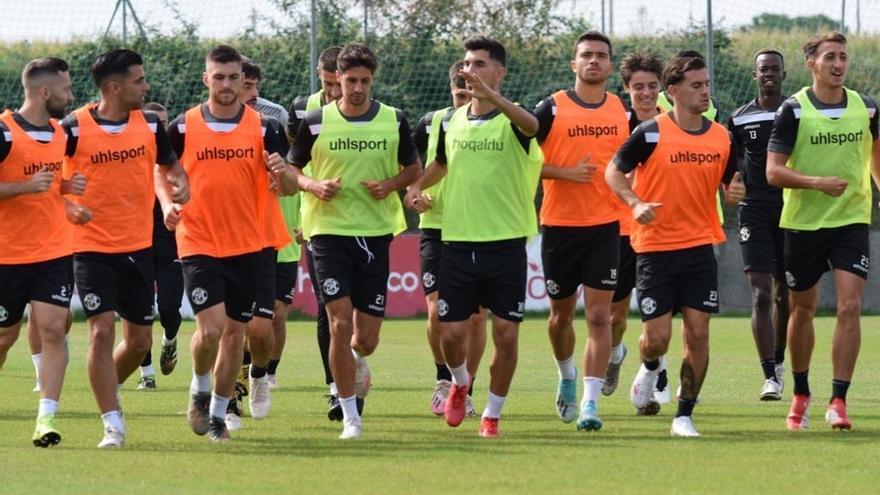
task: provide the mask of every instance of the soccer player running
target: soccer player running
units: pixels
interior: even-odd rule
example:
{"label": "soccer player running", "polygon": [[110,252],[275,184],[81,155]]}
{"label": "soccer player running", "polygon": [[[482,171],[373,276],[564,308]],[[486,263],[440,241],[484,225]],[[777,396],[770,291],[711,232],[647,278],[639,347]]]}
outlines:
{"label": "soccer player running", "polygon": [[0,243],[3,247],[0,257],[0,348],[0,369],[4,362],[8,351],[18,337],[25,308],[30,303],[29,319],[37,329],[41,348],[39,375],[40,398],[33,441],[36,447],[50,447],[61,442],[61,435],[56,427],[55,418],[66,368],[65,336],[72,290],[72,265],[71,224],[89,221],[89,210],[69,204],[62,194],[84,194],[86,177],[79,173],[68,181],[62,181],[61,172],[65,151],[65,132],[55,120],[64,117],[66,106],[73,102],[68,63],[55,57],[31,60],[22,71],[24,102],[18,111],[0,113],[0,216],[7,220],[0,234]]}
{"label": "soccer player running", "polygon": [[[177,247],[173,232],[168,230],[164,224],[164,218],[160,202],[156,199],[153,210],[153,257],[157,307],[163,334],[160,358],[160,368],[163,375],[168,375],[175,369],[177,362],[177,337],[182,321],[180,307],[184,289],[181,266],[177,253]],[[152,354],[149,350],[140,366],[141,376],[138,385],[138,390],[156,390],[156,374],[152,362]],[[147,102],[143,108],[157,116],[161,125],[166,128],[168,121],[168,113],[164,106],[155,102]]]}
{"label": "soccer player running", "polygon": [[[550,304],[548,332],[559,374],[556,402],[557,412],[562,421],[568,423],[578,418],[577,429],[591,431],[601,430],[602,422],[598,414],[598,403],[609,361],[611,345],[611,303],[617,283],[620,235],[618,217],[624,207],[604,181],[604,168],[629,135],[629,113],[617,96],[606,91],[606,82],[613,69],[611,41],[605,35],[596,31],[587,31],[579,36],[574,46],[571,68],[575,75],[574,88],[557,92],[541,101],[534,112],[540,124],[537,139],[545,155],[542,173],[544,193],[541,209],[543,267]],[[573,323],[578,297],[577,291],[582,284],[584,289],[583,295],[588,332],[583,358],[584,393],[579,416],[577,405],[577,372],[574,360],[575,334]]]}
{"label": "soccer player running", "polygon": [[794,393],[787,421],[788,430],[800,430],[808,427],[808,408],[811,396],[808,374],[815,336],[813,321],[819,293],[819,279],[826,270],[832,269],[837,293],[837,319],[832,342],[833,392],[824,418],[833,429],[852,429],[846,410],[846,397],[859,352],[861,299],[870,264],[869,241],[872,201],[870,177],[880,178],[877,105],[872,99],[844,86],[848,63],[847,40],[841,33],[834,32],[810,38],[803,47],[807,65],[813,83],[786,100],[778,110],[768,146],[767,179],[770,185],[783,188],[783,204],[780,225],[785,231],[784,261],[786,282],[790,291],[791,312],[788,322],[788,344],[794,381]]}
{"label": "soccer player running", "polygon": [[[452,383],[452,378],[443,355],[441,343],[442,336],[437,309],[442,243],[442,208],[443,182],[441,181],[423,192],[431,198],[432,207],[420,215],[420,229],[422,233],[420,241],[420,260],[422,276],[422,286],[425,294],[428,313],[427,336],[436,367],[436,381],[430,404],[431,411],[438,416],[444,415],[446,403]],[[464,78],[459,73],[463,67],[463,61],[457,61],[450,68],[449,74],[450,88],[453,106],[428,113],[420,119],[413,131],[413,139],[420,154],[424,159],[423,163],[430,165],[435,157],[443,117],[453,108],[458,108],[470,101]],[[467,335],[467,360],[470,379],[466,409],[467,417],[476,415],[471,399],[474,381],[485,348],[487,311],[483,309],[470,317],[471,327]]]}
{"label": "soccer player running", "polygon": [[752,292],[752,314],[751,325],[765,381],[759,395],[760,400],[780,400],[783,389],[784,359],[788,313],[788,291],[784,281],[783,258],[784,233],[779,224],[783,203],[782,190],[767,183],[766,173],[767,149],[776,112],[783,101],[782,86],[785,76],[783,55],[775,49],[765,49],[756,53],[752,75],[757,85],[758,95],[755,99],[736,109],[730,116],[727,126],[732,135],[736,157],[742,171],[747,194],[739,206],[739,238],[745,270]]}
{"label": "soccer player running", "polygon": [[[412,183],[420,173],[420,162],[411,138],[410,128],[402,112],[370,98],[370,92],[379,61],[367,46],[360,44],[347,44],[337,57],[337,75],[342,87],[342,98],[307,114],[299,128],[291,154],[301,189],[308,192],[303,198],[307,205],[303,220],[303,231],[311,246],[315,270],[329,317],[331,337],[329,360],[343,412],[343,430],[340,439],[358,438],[363,432],[356,399],[365,397],[371,385],[371,374],[365,358],[375,351],[384,314],[389,268],[389,248],[392,236],[406,229],[402,207],[396,192]],[[312,175],[305,175],[301,169],[309,164]]]}
{"label": "soccer player running", "polygon": [[[336,74],[337,60],[341,47],[334,46],[323,50],[319,57],[317,71],[321,84],[321,89],[312,95],[296,97],[290,106],[288,126],[288,136],[294,141],[301,123],[307,113],[318,109],[327,104],[338,100],[341,96],[341,86]],[[316,335],[325,375],[325,384],[329,387],[327,416],[330,421],[342,421],[343,413],[338,394],[338,390],[334,381],[329,362],[330,336],[329,321],[316,274],[309,244],[306,242],[304,251],[307,269],[317,304]],[[359,415],[363,410],[363,399],[356,399]],[[301,199],[301,216],[305,216],[306,202]],[[306,176],[312,172],[308,165],[303,169]]]}
{"label": "soccer player running", "polygon": [[[102,448],[116,448],[124,445],[125,433],[118,392],[124,382],[138,367],[152,343],[151,334],[154,300],[152,238],[154,196],[165,197],[179,205],[188,200],[188,181],[169,146],[164,129],[156,115],[141,111],[149,85],[146,81],[143,58],[138,54],[127,49],[114,49],[98,56],[91,68],[92,77],[101,97],[97,104],[87,104],[67,117],[62,124],[67,132],[67,156],[64,163],[64,177],[71,178],[79,172],[87,177],[90,185],[85,194],[74,198],[74,202],[91,209],[92,221],[74,227],[74,278],[88,321],[89,333],[88,374],[104,424],[104,437],[98,446]],[[122,318],[124,337],[114,351],[115,329],[115,312]]]}
{"label": "soccer player running", "polygon": [[[231,431],[241,427],[241,412],[237,402],[241,400],[239,390],[247,391],[251,416],[256,419],[266,418],[271,405],[271,396],[268,372],[271,358],[276,349],[274,321],[275,317],[278,246],[285,248],[290,245],[296,220],[296,207],[293,218],[294,225],[288,226],[288,221],[282,212],[280,198],[275,194],[269,194],[266,205],[265,246],[260,256],[259,288],[257,294],[255,316],[247,325],[243,365],[243,376],[239,375],[236,385],[236,399],[229,402],[226,417],[227,426]],[[256,110],[262,73],[260,67],[250,60],[242,60],[243,81],[239,96],[240,102]],[[289,148],[283,124],[277,119],[263,115],[266,132],[264,140],[267,152],[282,157],[287,156]],[[292,282],[288,280],[281,284],[288,286],[288,295],[292,287]],[[245,382],[247,389],[237,382]]]}
{"label": "soccer player running", "polygon": [[[283,177],[287,166],[279,155],[269,153],[267,122],[255,111],[238,100],[242,81],[242,63],[240,54],[232,47],[218,44],[206,57],[203,81],[208,90],[208,101],[190,108],[169,125],[169,140],[190,177],[193,198],[182,210],[161,196],[166,226],[175,230],[179,253],[183,266],[185,289],[196,316],[196,329],[191,344],[193,367],[188,417],[191,428],[198,435],[208,434],[212,443],[229,441],[229,433],[224,419],[229,401],[233,398],[235,378],[243,357],[243,345],[247,323],[254,317],[257,296],[260,286],[262,252],[273,236],[267,229],[270,182],[267,171],[271,173],[276,184],[289,183]],[[214,377],[213,395],[211,387],[212,370]]]}
{"label": "soccer player running", "polygon": [[[626,330],[632,291],[635,286],[636,270],[636,256],[630,241],[632,214],[628,208],[622,208],[618,219],[620,224],[620,245],[617,284],[612,298],[611,313],[611,353],[602,390],[603,395],[612,395],[618,386],[620,369],[627,354],[627,349],[623,342],[623,336]],[[661,60],[656,54],[637,52],[626,55],[621,61],[619,72],[630,101],[633,114],[630,120],[630,133],[641,123],[654,118],[662,112],[657,103],[663,67]],[[658,403],[668,402],[668,382],[664,356],[662,359],[655,394]],[[641,414],[660,411],[657,407],[647,411],[640,411]]]}
{"label": "soccer player running", "polygon": [[544,157],[534,137],[539,127],[537,118],[529,111],[505,99],[498,90],[506,74],[506,51],[502,44],[488,37],[478,36],[465,40],[464,68],[462,73],[472,102],[446,114],[440,130],[435,162],[407,193],[407,204],[420,213],[430,207],[430,198],[421,192],[444,177],[442,235],[438,308],[442,334],[442,350],[454,382],[445,409],[446,423],[454,427],[460,425],[466,414],[466,402],[469,383],[466,342],[471,316],[484,307],[492,312],[494,351],[490,371],[491,375],[487,406],[482,415],[479,434],[487,439],[499,436],[499,419],[517,363],[519,327],[524,315],[527,267],[526,238],[537,234],[534,198]]}
{"label": "soccer player running", "polygon": [[[635,222],[632,227],[632,246],[637,255],[637,294],[643,322],[643,333],[639,340],[642,365],[631,388],[631,402],[639,410],[652,404],[660,365],[659,358],[667,352],[672,333],[672,314],[677,311],[682,312],[684,353],[681,369],[681,389],[677,412],[671,428],[672,436],[699,436],[690,419],[707,370],[709,351],[708,340],[710,314],[718,312],[717,267],[712,245],[724,241],[724,236],[715,208],[715,195],[721,183],[730,183],[736,171],[729,135],[726,128],[701,116],[709,104],[709,78],[705,63],[701,58],[677,56],[670,60],[663,72],[663,79],[675,104],[674,109],[640,125],[616,154],[605,175],[610,186],[631,209]],[[731,191],[729,200],[741,200],[743,191]],[[635,178],[632,187],[625,174],[633,171]]]}

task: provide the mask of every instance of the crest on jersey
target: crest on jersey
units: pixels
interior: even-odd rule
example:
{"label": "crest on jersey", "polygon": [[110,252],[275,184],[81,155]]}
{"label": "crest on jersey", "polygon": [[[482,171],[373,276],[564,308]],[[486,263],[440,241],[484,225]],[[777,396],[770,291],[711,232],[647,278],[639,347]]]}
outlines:
{"label": "crest on jersey", "polygon": [[326,295],[332,296],[338,293],[340,289],[340,285],[338,281],[334,278],[328,278],[323,282],[322,287],[323,290]]}
{"label": "crest on jersey", "polygon": [[646,297],[641,300],[640,306],[642,313],[646,315],[650,315],[654,313],[657,309],[657,303],[655,299],[651,297]]}
{"label": "crest on jersey", "polygon": [[192,290],[191,296],[193,303],[197,305],[202,305],[207,301],[208,297],[208,291],[201,287],[197,287]]}

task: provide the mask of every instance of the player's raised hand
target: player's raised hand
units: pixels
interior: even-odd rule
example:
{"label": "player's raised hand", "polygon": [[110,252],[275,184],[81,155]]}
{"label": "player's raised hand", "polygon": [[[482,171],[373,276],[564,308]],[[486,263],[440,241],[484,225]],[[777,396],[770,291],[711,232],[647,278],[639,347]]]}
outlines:
{"label": "player's raised hand", "polygon": [[662,207],[663,204],[658,202],[639,202],[632,208],[633,218],[641,224],[645,225],[653,221],[656,217],[655,209]]}
{"label": "player's raised hand", "polygon": [[488,86],[476,75],[462,70],[458,73],[466,81],[466,94],[470,97],[480,99],[492,100],[498,93]]}
{"label": "player's raised hand", "polygon": [[817,185],[817,189],[826,194],[833,197],[838,197],[844,193],[848,185],[847,181],[837,177],[832,176],[830,177],[820,177]]}
{"label": "player's raised hand", "polygon": [[83,173],[76,171],[71,177],[69,184],[69,193],[73,195],[77,195],[79,196],[84,195],[87,187],[87,178]]}
{"label": "player's raised hand", "polygon": [[44,166],[41,170],[34,174],[27,183],[27,189],[29,193],[41,193],[49,190],[54,180],[55,175],[48,167]]}
{"label": "player's raised hand", "polygon": [[369,180],[365,180],[360,182],[368,191],[373,198],[377,200],[383,200],[391,193],[391,189],[387,187],[384,181]]}
{"label": "player's raised hand", "polygon": [[340,176],[333,179],[327,179],[313,182],[308,189],[310,193],[323,200],[329,201],[338,194],[342,187],[341,185],[342,177]]}
{"label": "player's raised hand", "polygon": [[741,175],[739,171],[734,173],[734,174],[726,190],[726,198],[727,202],[732,204],[740,202],[745,196],[746,192],[746,188]]}
{"label": "player's raised hand", "polygon": [[182,208],[178,203],[173,203],[163,207],[164,223],[166,228],[170,231],[174,231],[179,223],[181,219]]}
{"label": "player's raised hand", "polygon": [[591,157],[591,153],[588,153],[584,159],[572,167],[568,167],[565,169],[568,175],[568,180],[580,183],[590,183],[594,174],[598,169],[598,167],[589,163]]}

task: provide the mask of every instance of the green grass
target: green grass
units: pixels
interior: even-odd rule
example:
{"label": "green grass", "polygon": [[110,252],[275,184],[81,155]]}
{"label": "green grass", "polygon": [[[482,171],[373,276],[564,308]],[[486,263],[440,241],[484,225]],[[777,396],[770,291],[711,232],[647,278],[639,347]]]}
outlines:
{"label": "green grass", "polygon": [[[760,403],[756,397],[763,380],[746,318],[721,318],[713,321],[711,365],[695,417],[701,439],[673,439],[667,433],[675,405],[667,405],[657,418],[636,417],[628,399],[628,387],[637,366],[634,349],[640,325],[633,319],[625,340],[631,351],[622,370],[621,387],[613,397],[602,399],[600,411],[606,427],[600,432],[587,435],[556,419],[554,404],[556,374],[542,318],[533,317],[522,327],[519,366],[501,423],[503,438],[490,442],[477,437],[477,420],[469,419],[458,429],[449,428],[428,410],[434,372],[421,321],[388,321],[378,351],[371,359],[374,387],[367,402],[362,441],[339,442],[340,424],[326,420],[323,378],[312,323],[291,322],[286,353],[278,372],[282,388],[274,393],[271,416],[261,422],[245,417],[245,426],[228,445],[216,446],[190,432],[184,414],[190,375],[187,345],[193,324],[183,325],[179,368],[169,377],[159,376],[157,392],[136,392],[136,376],[126,384],[123,394],[128,431],[126,447],[120,451],[97,450],[103,428],[85,375],[86,325],[77,322],[72,332],[72,356],[58,418],[64,441],[53,449],[35,449],[30,441],[38,397],[33,392],[33,371],[24,337],[14,347],[0,377],[0,480],[2,493],[223,493],[492,493],[588,493],[603,489],[612,494],[635,493],[876,493],[880,394],[880,370],[876,358],[880,345],[875,329],[880,318],[865,317],[862,356],[848,400],[855,429],[850,433],[831,432],[821,419],[830,389],[830,336],[834,319],[818,318],[815,363],[811,371],[814,396],[812,431],[794,434],[783,428],[788,402]],[[484,406],[489,360],[488,352],[477,380],[476,406]],[[673,364],[680,359],[680,338],[676,331],[669,359]],[[583,323],[578,330],[578,348],[583,344]]]}

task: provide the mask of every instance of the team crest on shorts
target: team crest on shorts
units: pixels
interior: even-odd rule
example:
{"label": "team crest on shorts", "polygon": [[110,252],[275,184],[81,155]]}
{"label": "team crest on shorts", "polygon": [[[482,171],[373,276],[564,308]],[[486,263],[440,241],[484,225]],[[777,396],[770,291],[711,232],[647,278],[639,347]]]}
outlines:
{"label": "team crest on shorts", "polygon": [[439,316],[443,316],[447,315],[449,310],[449,306],[447,302],[443,299],[439,299],[438,302],[438,312]]}
{"label": "team crest on shorts", "polygon": [[433,287],[436,282],[436,278],[434,274],[430,272],[425,272],[422,277],[422,281],[425,287],[429,288]]}
{"label": "team crest on shorts", "polygon": [[650,315],[654,313],[657,309],[657,303],[655,299],[651,297],[646,297],[641,300],[640,306],[642,313],[646,315]]}
{"label": "team crest on shorts", "polygon": [[6,321],[8,319],[9,315],[8,311],[5,307],[1,306],[0,307],[0,322]]}
{"label": "team crest on shorts", "polygon": [[207,301],[208,297],[208,291],[201,287],[197,287],[192,290],[191,296],[193,303],[197,305],[202,305]]}
{"label": "team crest on shorts", "polygon": [[739,232],[740,240],[741,242],[745,242],[749,240],[751,233],[749,228],[747,227],[741,227]]}
{"label": "team crest on shorts", "polygon": [[340,285],[338,281],[334,278],[328,278],[323,282],[322,286],[323,292],[327,295],[332,296],[338,293],[340,289]]}
{"label": "team crest on shorts", "polygon": [[552,279],[548,279],[545,284],[546,286],[547,292],[552,295],[556,295],[560,292],[560,288],[558,284],[553,280]]}
{"label": "team crest on shorts", "polygon": [[85,296],[82,300],[83,305],[87,310],[92,311],[96,310],[101,304],[101,299],[98,295],[93,293],[90,293],[85,295]]}
{"label": "team crest on shorts", "polygon": [[793,287],[797,284],[796,279],[793,274],[789,271],[785,271],[786,282],[789,287]]}

